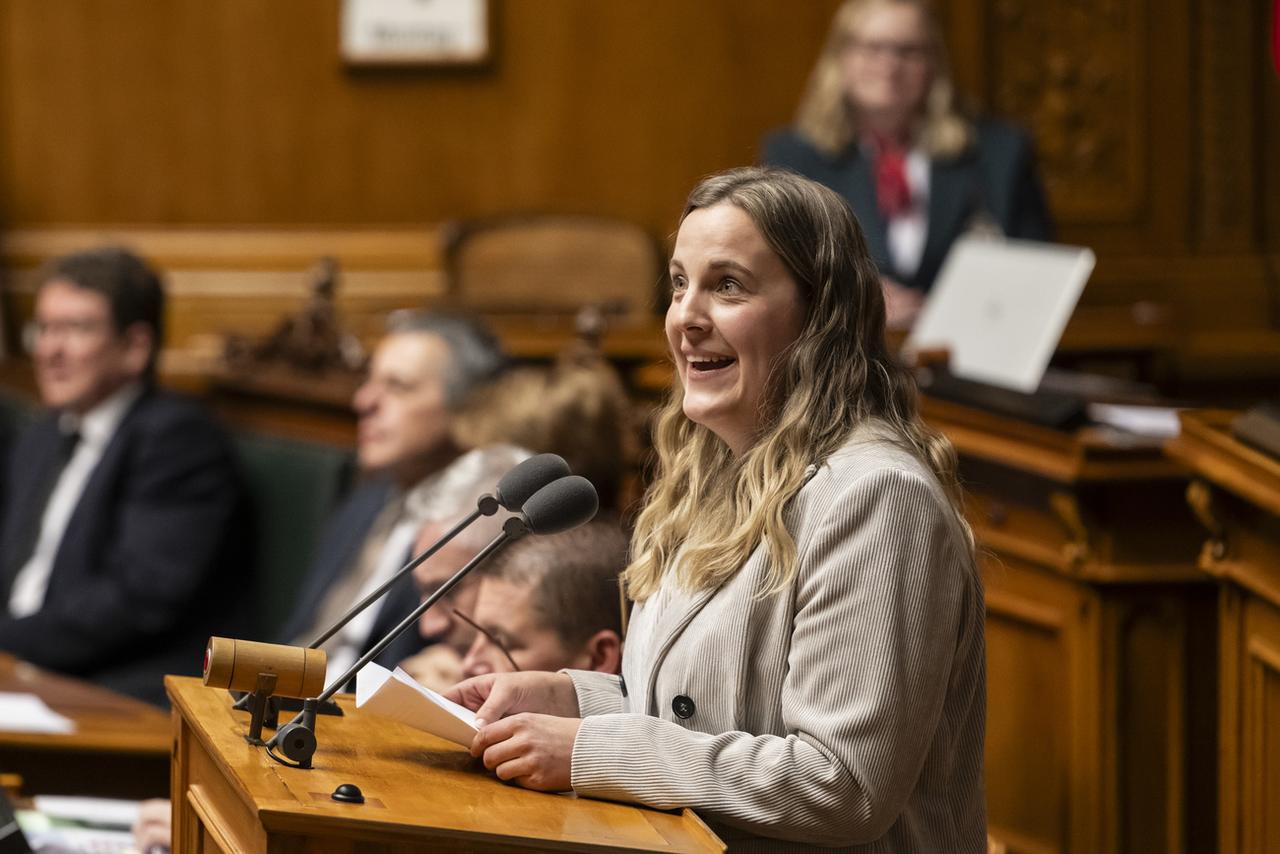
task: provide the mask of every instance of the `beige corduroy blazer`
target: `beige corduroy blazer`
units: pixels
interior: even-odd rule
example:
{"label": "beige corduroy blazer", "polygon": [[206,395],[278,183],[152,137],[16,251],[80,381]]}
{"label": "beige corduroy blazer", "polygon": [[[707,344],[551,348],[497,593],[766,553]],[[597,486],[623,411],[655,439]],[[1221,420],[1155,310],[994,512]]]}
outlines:
{"label": "beige corduroy blazer", "polygon": [[787,511],[798,552],[798,574],[786,591],[760,598],[768,557],[760,547],[735,576],[718,589],[690,593],[671,583],[635,609],[624,654],[623,678],[572,670],[583,720],[572,751],[572,786],[579,794],[671,808],[692,807],[709,820],[733,850],[793,850],[815,844],[862,852],[982,852],[987,846],[982,761],[985,718],[984,605],[969,541],[934,476],[917,459],[864,426],[845,447],[816,469]]}

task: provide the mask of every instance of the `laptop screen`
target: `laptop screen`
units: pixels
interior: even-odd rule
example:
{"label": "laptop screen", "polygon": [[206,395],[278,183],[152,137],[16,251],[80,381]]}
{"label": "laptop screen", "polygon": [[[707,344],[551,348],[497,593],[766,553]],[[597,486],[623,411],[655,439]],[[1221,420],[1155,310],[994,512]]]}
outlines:
{"label": "laptop screen", "polygon": [[1028,393],[1035,392],[1095,264],[1095,254],[1086,248],[1034,242],[967,236],[957,241],[948,255],[923,308],[904,344],[904,351],[949,350],[949,372],[959,377]]}

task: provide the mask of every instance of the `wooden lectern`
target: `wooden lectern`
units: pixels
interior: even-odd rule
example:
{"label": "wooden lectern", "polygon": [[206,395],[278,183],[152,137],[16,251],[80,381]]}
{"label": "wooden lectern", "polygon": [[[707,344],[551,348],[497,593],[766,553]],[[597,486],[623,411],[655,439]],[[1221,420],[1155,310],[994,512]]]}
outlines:
{"label": "wooden lectern", "polygon": [[[350,696],[338,696],[344,717],[321,716],[316,725],[320,745],[311,770],[294,769],[275,763],[262,749],[244,742],[249,715],[232,710],[228,692],[204,687],[198,679],[169,676],[165,682],[172,704],[175,747],[172,768],[174,852],[362,852],[408,852],[434,849],[461,852],[518,851],[608,851],[719,852],[726,847],[692,811],[664,812],[615,803],[533,792],[500,782],[459,746],[389,720],[359,712]],[[329,796],[342,784],[355,784],[364,792],[364,804],[339,803]]]}
{"label": "wooden lectern", "polygon": [[1181,412],[1181,434],[1170,444],[1169,453],[1196,472],[1186,496],[1208,536],[1197,560],[1200,570],[1218,581],[1219,632],[1210,649],[1216,653],[1218,729],[1216,747],[1218,753],[1217,798],[1218,851],[1251,854],[1280,851],[1280,665],[1280,461],[1239,441],[1231,432],[1236,413],[1210,410]]}

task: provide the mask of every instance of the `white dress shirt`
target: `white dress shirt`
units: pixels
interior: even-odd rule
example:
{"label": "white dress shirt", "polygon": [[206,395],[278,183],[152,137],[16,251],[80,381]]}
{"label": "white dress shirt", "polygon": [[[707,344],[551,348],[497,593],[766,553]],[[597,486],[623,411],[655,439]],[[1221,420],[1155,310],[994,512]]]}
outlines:
{"label": "white dress shirt", "polygon": [[905,214],[890,219],[887,226],[888,249],[895,269],[903,276],[910,277],[918,270],[922,257],[928,229],[928,209],[930,186],[930,168],[929,159],[921,149],[913,148],[907,155],[905,165],[907,181],[911,194],[911,207]]}
{"label": "white dress shirt", "polygon": [[26,617],[39,611],[43,605],[55,559],[67,526],[88,482],[125,415],[142,392],[142,384],[133,382],[120,389],[85,415],[79,416],[69,412],[61,414],[59,427],[64,434],[79,433],[80,439],[70,459],[62,471],[45,507],[40,524],[40,532],[32,555],[16,576],[8,603],[9,613],[16,618]]}

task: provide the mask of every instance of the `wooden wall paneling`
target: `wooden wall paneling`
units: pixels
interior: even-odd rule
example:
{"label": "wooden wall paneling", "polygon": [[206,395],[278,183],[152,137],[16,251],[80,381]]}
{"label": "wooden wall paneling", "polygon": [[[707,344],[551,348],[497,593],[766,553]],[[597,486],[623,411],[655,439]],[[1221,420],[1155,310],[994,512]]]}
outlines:
{"label": "wooden wall paneling", "polygon": [[1215,748],[1217,671],[1216,660],[1217,589],[1212,585],[1198,584],[1159,590],[1136,588],[1104,594],[1104,649],[1116,650],[1116,779],[1120,792],[1115,802],[1124,806],[1116,816],[1119,851],[1201,852],[1212,848],[1215,839],[1214,802],[1217,753]]}
{"label": "wooden wall paneling", "polygon": [[1216,590],[1210,585],[1111,588],[1087,585],[1061,578],[1057,572],[1002,554],[987,554],[983,573],[987,587],[988,707],[987,782],[989,818],[993,832],[1015,852],[1198,852],[1213,844],[1217,756],[1215,746],[1217,673],[1212,639],[1216,636]]}
{"label": "wooden wall paneling", "polygon": [[1254,0],[1259,8],[1257,19],[1260,28],[1249,36],[1261,42],[1260,83],[1260,100],[1259,107],[1261,139],[1259,149],[1261,154],[1258,167],[1263,203],[1263,243],[1273,262],[1280,257],[1280,160],[1274,153],[1280,150],[1280,72],[1267,44],[1267,36],[1273,25],[1274,6],[1266,0]]}
{"label": "wooden wall paneling", "polygon": [[[1270,318],[1272,327],[1280,326],[1280,158],[1274,154],[1280,150],[1280,70],[1264,45],[1262,53],[1260,114],[1261,120],[1260,155],[1256,171],[1258,184],[1262,189],[1262,245],[1268,261],[1267,269],[1271,300]],[[1255,0],[1262,9],[1257,19],[1261,22],[1260,32],[1252,34],[1253,39],[1262,38],[1265,45],[1266,33],[1271,31],[1273,11],[1265,0]]]}
{"label": "wooden wall paneling", "polygon": [[1211,489],[1211,513],[1222,521],[1222,542],[1217,550],[1207,546],[1200,554],[1200,568],[1214,576],[1230,580],[1241,586],[1252,595],[1274,603],[1280,603],[1280,536],[1280,517],[1224,489],[1215,487]]}
{"label": "wooden wall paneling", "polygon": [[992,832],[1015,852],[1060,852],[1091,849],[1100,836],[1096,823],[1100,798],[1096,792],[1101,770],[1090,763],[1099,734],[1099,722],[1094,710],[1099,687],[1091,676],[1090,660],[1096,647],[1096,607],[1080,589],[1019,560],[988,555],[984,563],[987,609],[988,718],[986,751],[988,811]]}
{"label": "wooden wall paneling", "polygon": [[1216,646],[1219,657],[1218,682],[1219,713],[1216,745],[1219,751],[1219,763],[1217,777],[1217,850],[1222,853],[1241,851],[1241,818],[1242,746],[1244,741],[1242,723],[1241,649],[1244,633],[1243,618],[1245,598],[1240,588],[1224,583],[1219,589],[1219,638]]}
{"label": "wooden wall paneling", "polygon": [[1086,568],[1086,576],[1097,580],[1187,580],[1194,577],[1191,559],[1198,551],[1202,535],[1185,501],[1185,479],[1172,478],[1080,486],[1080,504],[1089,514],[1091,560],[1098,566]]}
{"label": "wooden wall paneling", "polygon": [[[1072,435],[1043,430],[926,398],[922,410],[956,445],[969,518],[984,562],[988,610],[988,806],[992,830],[1015,851],[1197,853],[1214,844],[1216,689],[1216,589],[1194,568],[1202,534],[1184,500],[1187,474],[1154,446],[1122,446],[1087,428]],[[1042,703],[1029,707],[1020,692],[1040,692]]]}
{"label": "wooden wall paneling", "polygon": [[339,0],[227,0],[221,3],[70,0],[14,0],[0,5],[0,103],[7,105],[0,122],[0,214],[9,224],[124,223],[291,225],[436,222],[520,210],[616,215],[638,223],[657,236],[668,232],[694,179],[708,172],[754,161],[763,132],[789,122],[838,0],[786,5],[760,0],[661,0],[637,5],[568,0],[494,3],[497,44],[492,63],[477,69],[348,69],[338,59]]}
{"label": "wooden wall paneling", "polygon": [[[348,69],[337,56],[338,0],[119,2],[12,0],[0,5],[0,216],[11,226],[115,225],[289,227],[430,223],[525,210],[615,215],[638,223],[659,238],[669,233],[685,193],[700,174],[754,160],[762,133],[789,121],[839,0],[780,5],[767,0],[604,4],[583,0],[495,3],[497,46],[492,63],[477,69]],[[1029,126],[1037,138],[1061,238],[1097,248],[1101,262],[1083,301],[1090,306],[1128,305],[1140,300],[1173,307],[1185,329],[1267,328],[1280,322],[1276,285],[1280,228],[1277,86],[1261,40],[1270,9],[1267,0],[1216,3],[1210,0],[948,0],[939,4],[958,82],[982,107]]]}
{"label": "wooden wall paneling", "polygon": [[271,229],[226,228],[174,229],[147,227],[20,229],[0,235],[0,265],[8,272],[6,284],[10,330],[16,332],[31,310],[39,264],[57,255],[104,244],[125,245],[147,257],[165,276],[167,288],[166,334],[169,356],[185,358],[199,370],[208,369],[221,350],[222,337],[229,333],[259,337],[273,329],[283,317],[301,309],[309,293],[311,269],[322,255],[335,257],[341,269],[336,305],[346,326],[369,346],[380,336],[387,313],[395,309],[421,306],[446,297],[436,228],[423,226],[389,228]]}
{"label": "wooden wall paneling", "polygon": [[1235,414],[1227,411],[1198,411],[1180,415],[1183,431],[1169,444],[1168,453],[1196,472],[1186,494],[1207,536],[1199,557],[1199,568],[1219,581],[1219,717],[1217,747],[1220,757],[1218,780],[1218,850],[1222,852],[1270,852],[1280,847],[1280,743],[1275,734],[1280,731],[1280,462],[1237,441],[1229,431]]}
{"label": "wooden wall paneling", "polygon": [[1196,114],[1192,126],[1195,130],[1193,202],[1188,212],[1193,225],[1192,240],[1196,250],[1212,253],[1245,253],[1258,250],[1260,212],[1256,168],[1262,166],[1258,158],[1260,87],[1264,64],[1261,54],[1265,43],[1255,35],[1263,31],[1257,2],[1226,3],[1196,0],[1194,12],[1196,21],[1198,85]]}
{"label": "wooden wall paneling", "polygon": [[1280,748],[1280,609],[1256,597],[1246,603],[1244,613],[1244,665],[1241,696],[1242,715],[1241,772],[1241,807],[1243,822],[1240,851],[1246,854],[1261,854],[1280,850]]}
{"label": "wooden wall paneling", "polygon": [[1019,117],[1036,128],[1038,148],[1055,211],[1061,220],[1136,225],[1151,181],[1145,157],[1151,129],[1145,126],[1150,81],[1144,79],[1149,21],[1144,4],[1099,0],[1072,2],[1062,0],[1007,0],[995,4],[990,33],[993,68],[989,80],[989,102],[999,114]]}
{"label": "wooden wall paneling", "polygon": [[991,105],[986,99],[989,90],[987,84],[991,71],[989,67],[990,55],[987,49],[990,27],[989,16],[992,10],[989,0],[942,0],[935,4],[947,46],[952,75],[958,90],[965,100],[984,110],[990,109]]}
{"label": "wooden wall paneling", "polygon": [[[1211,542],[1201,554],[1201,568],[1223,580],[1220,651],[1221,659],[1219,745],[1223,761],[1219,776],[1219,851],[1272,852],[1280,845],[1280,820],[1274,805],[1280,802],[1280,702],[1280,587],[1280,516],[1219,486],[1209,488],[1208,518],[1220,525],[1216,549]],[[1264,491],[1270,488],[1260,481],[1257,488]]]}

